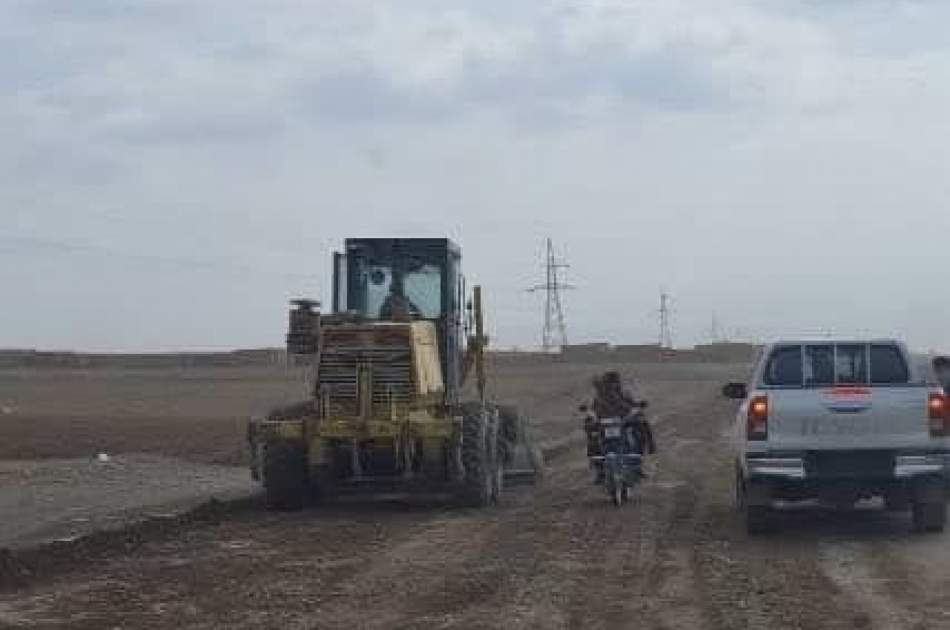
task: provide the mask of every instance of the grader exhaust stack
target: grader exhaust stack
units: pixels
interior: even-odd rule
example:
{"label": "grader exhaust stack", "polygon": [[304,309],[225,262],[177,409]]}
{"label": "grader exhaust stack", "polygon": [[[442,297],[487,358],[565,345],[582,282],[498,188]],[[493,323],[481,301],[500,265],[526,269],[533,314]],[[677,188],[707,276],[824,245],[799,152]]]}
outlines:
{"label": "grader exhaust stack", "polygon": [[[447,239],[347,239],[345,252],[334,256],[333,313],[321,316],[317,301],[294,300],[287,340],[289,354],[303,357],[314,366],[312,399],[275,412],[248,425],[253,475],[263,482],[270,506],[281,508],[299,508],[307,497],[326,498],[357,487],[450,491],[468,505],[487,505],[498,500],[506,479],[522,481],[534,477],[541,462],[527,440],[526,420],[512,408],[489,401],[485,360],[486,338],[480,286],[474,288],[470,301],[465,294],[459,247]],[[463,401],[464,382],[474,368],[476,401]]]}

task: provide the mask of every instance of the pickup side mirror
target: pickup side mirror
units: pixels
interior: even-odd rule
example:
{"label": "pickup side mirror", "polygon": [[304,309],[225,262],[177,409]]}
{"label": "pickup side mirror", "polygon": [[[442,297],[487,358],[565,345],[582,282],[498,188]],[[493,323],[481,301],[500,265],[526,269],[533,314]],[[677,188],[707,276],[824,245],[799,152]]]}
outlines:
{"label": "pickup side mirror", "polygon": [[644,400],[637,402],[637,406],[641,409],[646,409],[649,405],[648,401]]}
{"label": "pickup side mirror", "polygon": [[582,404],[578,407],[578,411],[585,413],[588,411],[588,407],[586,404]]}
{"label": "pickup side mirror", "polygon": [[739,400],[744,400],[748,395],[746,383],[731,382],[724,386],[721,391],[723,396],[730,399]]}

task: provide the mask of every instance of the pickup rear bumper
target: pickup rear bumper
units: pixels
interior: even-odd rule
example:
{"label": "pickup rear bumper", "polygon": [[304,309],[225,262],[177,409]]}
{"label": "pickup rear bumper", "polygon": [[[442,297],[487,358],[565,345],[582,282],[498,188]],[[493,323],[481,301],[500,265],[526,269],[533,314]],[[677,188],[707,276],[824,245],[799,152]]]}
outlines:
{"label": "pickup rear bumper", "polygon": [[779,457],[749,456],[746,460],[746,466],[747,476],[755,478],[768,477],[776,477],[785,479],[802,480],[806,479],[804,457],[786,456]]}
{"label": "pickup rear bumper", "polygon": [[947,476],[949,456],[947,454],[940,453],[936,454],[910,455],[898,455],[895,459],[895,476],[899,478],[906,478],[924,475],[938,475]]}
{"label": "pickup rear bumper", "polygon": [[920,452],[914,453],[892,452],[868,452],[867,456],[859,453],[857,458],[854,452],[842,452],[839,458],[845,461],[843,466],[835,466],[837,453],[829,452],[783,453],[748,453],[745,459],[745,470],[747,478],[773,479],[789,481],[856,480],[864,479],[883,480],[890,479],[895,480],[908,479],[923,476],[942,476],[950,481],[950,452]]}

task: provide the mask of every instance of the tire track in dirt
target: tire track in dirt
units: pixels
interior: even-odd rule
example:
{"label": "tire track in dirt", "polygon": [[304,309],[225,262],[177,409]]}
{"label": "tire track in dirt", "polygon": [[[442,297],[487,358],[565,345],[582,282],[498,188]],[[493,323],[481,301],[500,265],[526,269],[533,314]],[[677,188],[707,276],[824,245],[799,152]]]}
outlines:
{"label": "tire track in dirt", "polygon": [[841,513],[831,519],[836,530],[832,535],[825,535],[819,546],[823,563],[828,574],[867,609],[870,627],[919,630],[950,627],[950,606],[945,595],[950,587],[950,573],[947,568],[950,555],[946,543],[946,534],[910,534],[910,517],[905,514],[891,514],[869,511],[860,514],[860,526],[847,522]]}
{"label": "tire track in dirt", "polygon": [[818,544],[818,555],[821,568],[837,587],[858,605],[866,616],[868,627],[884,630],[901,630],[919,627],[921,619],[917,613],[902,606],[882,587],[882,578],[876,577],[873,569],[866,556],[867,552],[860,543],[847,541],[823,541]]}
{"label": "tire track in dirt", "polygon": [[543,487],[516,489],[497,509],[481,511],[387,505],[340,505],[294,515],[255,513],[179,532],[176,537],[152,540],[133,550],[105,556],[97,567],[79,567],[51,582],[0,598],[0,618],[40,622],[47,627],[306,628],[607,628],[631,626],[649,628],[866,628],[873,620],[860,614],[860,603],[825,573],[814,532],[796,536],[750,539],[742,532],[731,506],[732,460],[724,432],[733,406],[717,400],[716,386],[706,378],[657,379],[643,383],[644,392],[664,418],[656,428],[660,451],[650,479],[638,488],[638,502],[616,509],[601,488],[592,486],[579,431],[562,408],[580,387],[573,381],[554,388],[558,395],[526,394],[527,406],[544,418],[542,438],[555,439],[577,431],[577,448],[567,447],[553,463]]}
{"label": "tire track in dirt", "polygon": [[[365,627],[462,627],[466,628],[535,627],[614,627],[635,620],[654,628],[704,627],[784,627],[825,628],[861,626],[863,619],[852,614],[852,602],[827,579],[807,550],[815,545],[797,545],[789,559],[785,548],[771,549],[767,543],[754,546],[757,553],[735,555],[722,533],[735,533],[736,520],[729,510],[728,497],[709,482],[728,473],[717,422],[698,430],[690,403],[657,428],[668,449],[652,482],[644,486],[637,510],[616,511],[598,489],[590,487],[583,457],[576,456],[563,462],[549,480],[550,486],[486,517],[480,512],[464,518],[440,541],[453,557],[439,556],[438,545],[416,541],[395,553],[389,567],[381,568],[367,591],[382,581],[416,581],[412,591],[397,589],[392,599],[371,600],[373,610],[388,610],[387,614],[362,621]],[[340,626],[361,621],[337,609],[324,611],[327,617],[342,620]],[[726,560],[727,572],[713,570],[716,560]],[[360,599],[359,588],[343,600]],[[419,556],[431,559],[419,564]]]}
{"label": "tire track in dirt", "polygon": [[424,506],[397,511],[391,506],[342,506],[320,510],[321,519],[314,521],[314,511],[288,515],[252,513],[221,524],[177,532],[175,538],[160,537],[128,553],[101,558],[90,566],[77,567],[49,583],[0,597],[0,619],[42,619],[42,627],[204,627],[200,619],[215,619],[211,627],[258,628],[266,618],[266,627],[291,626],[340,590],[340,585],[364,570],[378,555],[425,530],[434,514]]}
{"label": "tire track in dirt", "polygon": [[[436,627],[612,627],[652,613],[648,598],[641,597],[657,584],[664,585],[661,597],[678,596],[678,606],[691,608],[688,583],[688,553],[658,555],[658,541],[669,529],[670,520],[686,521],[692,513],[694,497],[682,494],[682,485],[674,481],[657,484],[645,486],[639,503],[619,511],[609,504],[601,489],[592,487],[582,449],[560,464],[537,494],[521,495],[516,504],[503,507],[486,521],[484,513],[473,514],[474,522],[461,524],[445,536],[454,543],[449,560],[438,544],[419,544],[395,552],[373,580],[350,595],[356,598],[376,590],[374,586],[381,578],[396,585],[415,579],[414,591],[431,592],[420,598],[398,586],[390,597],[372,599],[372,610],[385,610],[386,614],[369,619],[350,618],[346,620],[367,627],[407,626]],[[671,618],[666,606],[663,611],[673,628],[679,620],[700,618],[697,610]],[[344,610],[324,610],[324,618],[339,619]],[[439,567],[431,579],[425,577],[425,567]],[[363,575],[353,579],[363,583]]]}
{"label": "tire track in dirt", "polygon": [[[733,466],[729,444],[731,433],[728,424],[719,424],[705,437],[717,444],[712,458],[696,452],[697,459],[708,466],[703,480],[694,479],[694,485],[702,488],[703,503],[701,516],[695,522],[692,561],[697,575],[701,576],[700,588],[708,615],[709,627],[726,629],[747,628],[851,629],[867,627],[869,621],[856,601],[826,574],[818,556],[817,538],[810,536],[797,536],[781,531],[772,536],[748,536],[734,507]],[[713,409],[724,409],[721,415],[731,418],[731,405],[715,403]]]}

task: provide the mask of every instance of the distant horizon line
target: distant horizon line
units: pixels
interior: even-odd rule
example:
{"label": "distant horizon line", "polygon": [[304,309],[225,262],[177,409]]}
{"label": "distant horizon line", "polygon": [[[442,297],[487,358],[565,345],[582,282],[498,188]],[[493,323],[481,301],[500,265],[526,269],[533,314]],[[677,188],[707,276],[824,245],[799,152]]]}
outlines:
{"label": "distant horizon line", "polygon": [[[286,352],[286,348],[279,346],[203,346],[187,348],[161,349],[117,349],[109,350],[73,348],[51,348],[0,346],[0,355],[31,354],[96,355],[188,355],[226,354],[260,352]],[[579,349],[600,347],[615,348],[650,348],[661,349],[658,343],[620,343],[608,341],[592,341],[567,344],[564,348]],[[539,345],[521,344],[507,344],[503,346],[491,347],[488,351],[506,352],[555,353],[560,352],[561,346],[551,351],[547,351]],[[685,346],[675,346],[667,350],[682,351],[710,345],[763,345],[759,342],[739,341],[718,341]]]}

